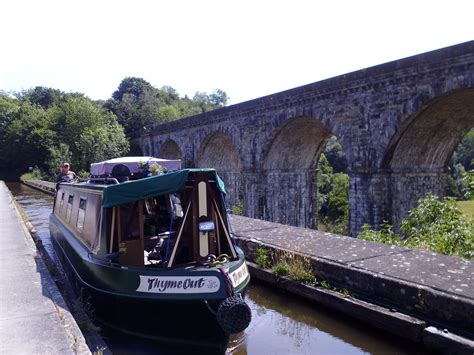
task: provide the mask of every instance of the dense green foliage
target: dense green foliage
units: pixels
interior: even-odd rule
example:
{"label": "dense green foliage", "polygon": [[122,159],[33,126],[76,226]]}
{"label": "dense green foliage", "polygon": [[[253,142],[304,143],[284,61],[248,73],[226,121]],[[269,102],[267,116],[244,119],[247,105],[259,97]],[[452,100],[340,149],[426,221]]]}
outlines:
{"label": "dense green foliage", "polygon": [[[318,188],[317,201],[319,222],[319,227],[321,227],[335,233],[347,235],[348,231],[349,205],[349,176],[343,172],[338,172],[334,173],[333,167],[330,163],[326,156],[326,152],[321,154],[318,164],[317,177]],[[345,167],[343,163],[336,163],[345,160],[344,156],[342,152],[342,156],[336,161],[335,165],[339,164],[339,168]]]}
{"label": "dense green foliage", "polygon": [[448,195],[460,200],[469,200],[470,198],[474,198],[474,129],[471,129],[459,144],[451,159],[449,164],[448,189]]}
{"label": "dense green foliage", "polygon": [[143,79],[134,77],[128,77],[121,82],[117,90],[113,93],[111,98],[105,103],[105,107],[116,115],[119,123],[124,127],[126,135],[130,137],[142,134],[152,127],[155,124],[171,121],[184,117],[201,113],[225,106],[228,100],[226,93],[221,90],[217,89],[209,95],[204,92],[196,92],[195,96],[191,100],[186,96],[182,99],[174,88],[165,86],[160,89],[155,88],[149,83]]}
{"label": "dense green foliage", "polygon": [[151,129],[153,125],[212,110],[226,105],[228,98],[225,92],[217,89],[209,95],[204,92],[197,92],[192,99],[187,97],[181,98],[174,88],[165,86],[160,89],[155,88],[143,79],[129,76],[122,81],[110,99],[106,101],[93,101],[79,93],[65,93],[53,88],[38,87],[15,94],[13,97],[0,90],[0,172],[18,176],[27,171],[31,167],[37,167],[45,178],[52,179],[60,164],[65,161],[70,161],[75,172],[85,176],[91,163],[127,154],[129,149],[128,138],[145,133]]}
{"label": "dense green foliage", "polygon": [[381,229],[377,231],[372,230],[366,225],[359,237],[363,239],[399,245],[408,248],[418,248],[443,254],[468,258],[474,258],[474,221],[469,221],[457,207],[454,199],[450,198],[441,199],[436,196],[429,194],[426,198],[420,199],[417,207],[410,211],[409,215],[402,221],[399,234],[394,233],[391,226],[387,224],[383,225]]}
{"label": "dense green foliage", "polygon": [[128,143],[122,128],[117,122],[115,116],[106,110],[97,106],[94,102],[80,94],[68,94],[62,93],[57,90],[37,87],[31,90],[18,94],[16,98],[12,98],[5,94],[0,94],[0,171],[14,171],[19,175],[30,167],[37,167],[51,179],[62,162],[72,160],[74,171],[88,170],[91,162],[123,154],[128,151]]}

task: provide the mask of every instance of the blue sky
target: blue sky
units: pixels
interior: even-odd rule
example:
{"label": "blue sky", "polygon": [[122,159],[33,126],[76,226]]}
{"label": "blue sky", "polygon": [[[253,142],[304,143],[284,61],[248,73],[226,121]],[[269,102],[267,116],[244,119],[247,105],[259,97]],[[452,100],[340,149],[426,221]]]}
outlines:
{"label": "blue sky", "polygon": [[474,1],[422,1],[418,0],[404,1],[326,1],[200,0],[189,1],[129,0],[1,0],[0,5],[0,27],[2,51],[0,57],[0,91],[16,91],[40,85],[60,89],[64,91],[82,92],[93,99],[108,99],[125,76],[139,76],[157,87],[172,86],[182,95],[192,96],[197,91],[211,92],[215,87],[224,90],[233,104],[367,67],[474,39],[474,26],[472,21]]}

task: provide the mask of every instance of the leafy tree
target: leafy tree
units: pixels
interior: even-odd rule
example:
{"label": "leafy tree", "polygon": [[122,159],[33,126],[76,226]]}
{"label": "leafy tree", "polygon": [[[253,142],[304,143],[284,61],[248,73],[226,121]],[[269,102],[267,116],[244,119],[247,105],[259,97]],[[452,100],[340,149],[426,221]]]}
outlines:
{"label": "leafy tree", "polygon": [[13,117],[1,135],[2,146],[0,148],[0,154],[3,159],[3,168],[12,170],[18,173],[26,171],[29,166],[37,166],[41,169],[46,169],[49,158],[49,149],[53,144],[57,134],[49,128],[50,121],[48,116],[43,108],[33,105],[28,102],[22,102]]}
{"label": "leafy tree", "polygon": [[227,94],[223,91],[219,89],[215,89],[209,96],[209,102],[212,106],[214,108],[222,107],[226,106],[229,100]]}
{"label": "leafy tree", "polygon": [[[136,135],[142,134],[146,126],[148,126],[158,122],[159,112],[159,92],[149,83],[143,79],[134,77],[128,77],[123,79],[118,88],[112,95],[112,98],[106,102],[105,107],[115,114],[119,123],[124,127],[126,134],[130,137]],[[172,90],[167,90],[166,95],[172,95]]]}
{"label": "leafy tree", "polygon": [[466,135],[460,143],[456,149],[455,163],[461,163],[466,171],[474,169],[474,164],[471,163],[474,159],[474,129],[471,129]]}
{"label": "leafy tree", "polygon": [[76,170],[89,170],[89,166],[92,162],[122,155],[128,151],[128,143],[123,132],[123,128],[119,126],[114,115],[106,110],[97,107],[94,102],[84,97],[67,97],[65,101],[60,105],[55,106],[48,111],[50,115],[54,130],[61,133],[58,136],[58,142],[68,146],[68,148],[75,162]]}
{"label": "leafy tree", "polygon": [[22,101],[27,101],[34,105],[40,105],[43,109],[47,109],[55,104],[59,104],[64,97],[64,94],[59,90],[40,86],[36,86],[35,88],[22,92],[17,95]]}
{"label": "leafy tree", "polygon": [[204,92],[196,92],[192,100],[187,97],[181,98],[176,90],[169,86],[164,86],[160,89],[155,88],[149,83],[143,79],[134,77],[129,77],[122,80],[117,90],[112,94],[112,98],[106,101],[104,106],[116,115],[119,123],[124,127],[127,137],[132,137],[143,134],[151,127],[156,124],[171,121],[184,117],[198,114],[222,107],[229,101],[227,95],[224,91],[217,89],[210,95]]}
{"label": "leafy tree", "polygon": [[339,172],[347,173],[348,165],[342,146],[337,140],[336,136],[331,136],[326,145],[324,151],[324,153],[330,165],[332,166],[335,173],[341,173]]}
{"label": "leafy tree", "polygon": [[448,169],[449,173],[448,178],[448,195],[461,200],[469,199],[471,195],[470,178],[474,169],[474,164],[472,163],[474,160],[474,129],[471,129],[459,144],[449,163]]}
{"label": "leafy tree", "polygon": [[394,234],[390,225],[384,224],[380,231],[371,231],[367,225],[359,237],[365,239],[399,245],[408,248],[418,248],[448,255],[464,257],[469,259],[474,258],[474,221],[468,221],[457,207],[454,199],[450,198],[440,199],[439,197],[428,194],[426,198],[420,199],[418,206],[411,210],[408,216],[402,221],[400,229],[401,235]]}
{"label": "leafy tree", "polygon": [[317,176],[318,192],[317,196],[318,212],[319,218],[326,228],[335,233],[348,234],[348,228],[349,206],[348,198],[349,190],[349,176],[344,173],[333,173],[333,169],[323,152],[319,158]]}

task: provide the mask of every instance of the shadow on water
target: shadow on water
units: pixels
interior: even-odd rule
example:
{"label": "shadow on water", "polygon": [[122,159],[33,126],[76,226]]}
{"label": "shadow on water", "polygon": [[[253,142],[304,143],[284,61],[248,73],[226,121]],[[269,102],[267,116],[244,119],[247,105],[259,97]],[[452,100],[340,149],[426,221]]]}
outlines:
{"label": "shadow on water", "polygon": [[[113,354],[170,354],[174,355],[187,354],[232,354],[236,355],[259,354],[364,354],[397,354],[422,353],[427,350],[418,345],[377,330],[358,321],[330,311],[314,303],[258,282],[253,279],[246,297],[252,311],[252,322],[245,332],[232,336],[225,351],[208,348],[152,341],[128,334],[100,325],[102,336]],[[45,248],[53,260],[57,260],[50,240],[48,223],[53,201],[52,197],[18,183],[9,183],[8,186],[26,213],[42,241]]]}

